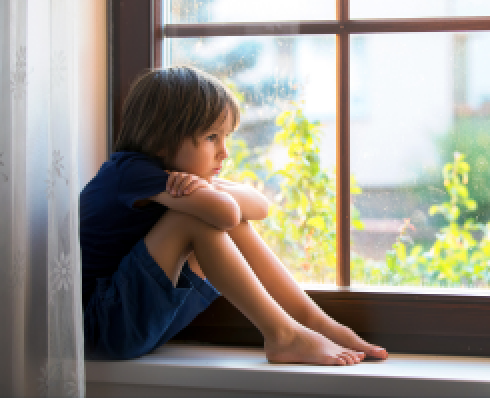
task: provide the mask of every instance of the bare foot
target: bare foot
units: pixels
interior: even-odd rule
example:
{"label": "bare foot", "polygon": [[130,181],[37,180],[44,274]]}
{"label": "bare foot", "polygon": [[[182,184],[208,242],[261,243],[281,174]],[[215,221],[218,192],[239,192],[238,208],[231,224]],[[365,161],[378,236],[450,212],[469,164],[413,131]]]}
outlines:
{"label": "bare foot", "polygon": [[351,365],[359,363],[365,357],[364,353],[355,351],[342,347],[318,333],[300,325],[296,331],[288,338],[274,341],[266,340],[264,346],[266,356],[269,362],[290,363],[302,363],[324,365]]}
{"label": "bare foot", "polygon": [[388,352],[383,348],[369,343],[361,338],[349,328],[343,325],[336,323],[336,325],[329,327],[327,331],[322,334],[336,343],[352,350],[365,353],[367,358],[386,359],[388,356]]}

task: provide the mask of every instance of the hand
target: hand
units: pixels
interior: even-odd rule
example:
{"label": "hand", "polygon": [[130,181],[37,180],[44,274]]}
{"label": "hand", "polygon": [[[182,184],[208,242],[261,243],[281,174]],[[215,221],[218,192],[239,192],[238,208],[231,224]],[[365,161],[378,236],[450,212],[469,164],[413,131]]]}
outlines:
{"label": "hand", "polygon": [[197,189],[205,187],[212,187],[206,180],[195,175],[183,172],[171,171],[167,171],[169,177],[167,181],[166,190],[172,197],[180,197],[184,195],[189,195]]}

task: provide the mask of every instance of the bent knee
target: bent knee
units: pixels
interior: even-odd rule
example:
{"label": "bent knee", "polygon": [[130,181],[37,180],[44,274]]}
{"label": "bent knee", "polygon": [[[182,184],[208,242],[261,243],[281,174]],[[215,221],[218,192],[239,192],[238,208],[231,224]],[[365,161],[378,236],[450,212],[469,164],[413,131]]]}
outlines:
{"label": "bent knee", "polygon": [[193,215],[169,209],[160,219],[155,226],[156,228],[160,228],[168,232],[177,234],[180,232],[191,237],[198,233],[221,232],[220,230],[197,217]]}

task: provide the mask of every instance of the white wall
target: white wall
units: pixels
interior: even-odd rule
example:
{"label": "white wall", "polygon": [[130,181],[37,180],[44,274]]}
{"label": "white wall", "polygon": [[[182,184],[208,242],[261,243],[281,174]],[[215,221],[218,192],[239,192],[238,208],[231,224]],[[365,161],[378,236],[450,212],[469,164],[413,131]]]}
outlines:
{"label": "white wall", "polygon": [[84,0],[79,3],[80,27],[79,44],[80,48],[79,59],[79,179],[80,189],[84,187],[96,173],[100,166],[107,159],[107,48],[107,20],[106,1],[100,0]]}

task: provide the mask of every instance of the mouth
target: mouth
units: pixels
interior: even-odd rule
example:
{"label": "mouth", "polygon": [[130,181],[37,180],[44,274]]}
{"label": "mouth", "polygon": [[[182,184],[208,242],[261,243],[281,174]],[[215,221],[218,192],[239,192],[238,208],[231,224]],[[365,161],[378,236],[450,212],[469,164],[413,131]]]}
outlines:
{"label": "mouth", "polygon": [[217,167],[219,168],[214,168],[213,171],[214,174],[218,174],[221,170],[221,167]]}

